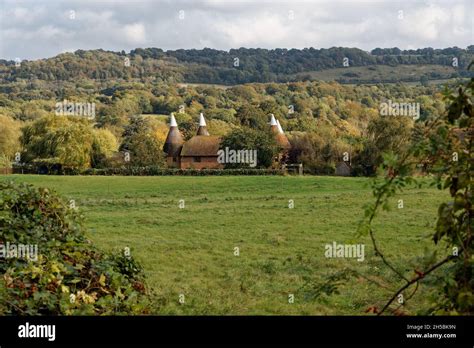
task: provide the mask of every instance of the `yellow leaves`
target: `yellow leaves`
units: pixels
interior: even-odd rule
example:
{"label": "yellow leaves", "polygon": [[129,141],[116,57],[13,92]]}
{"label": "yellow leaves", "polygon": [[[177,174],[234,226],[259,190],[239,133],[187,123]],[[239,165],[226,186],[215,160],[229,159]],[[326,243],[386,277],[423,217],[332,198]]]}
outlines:
{"label": "yellow leaves", "polygon": [[20,137],[21,133],[20,131],[21,123],[14,120],[8,116],[0,115],[0,151],[4,156],[10,160],[15,156],[15,153],[21,149],[20,141]]}
{"label": "yellow leaves", "polygon": [[54,263],[51,266],[51,271],[54,273],[59,273],[61,272],[58,266],[58,264]]}
{"label": "yellow leaves", "polygon": [[13,284],[13,279],[10,275],[6,273],[5,275],[4,273],[4,279],[7,287],[8,287]]}
{"label": "yellow leaves", "polygon": [[126,296],[125,295],[120,288],[118,288],[115,294],[117,298],[118,297],[120,300],[124,300]]}
{"label": "yellow leaves", "polygon": [[33,266],[30,267],[31,277],[33,279],[35,279],[38,275],[42,273],[42,269],[40,267],[36,266],[31,265]]}
{"label": "yellow leaves", "polygon": [[168,132],[168,126],[164,123],[156,123],[151,126],[153,126],[154,134],[153,134],[156,139],[160,145],[161,146],[163,145],[166,139]]}
{"label": "yellow leaves", "polygon": [[77,292],[76,297],[76,302],[80,302],[81,301],[86,304],[91,304],[96,302],[97,298],[97,293],[95,292],[88,294],[83,290],[81,290]]}
{"label": "yellow leaves", "polygon": [[105,285],[106,278],[104,274],[101,274],[100,278],[99,279],[99,283],[101,286],[105,286],[106,284]]}
{"label": "yellow leaves", "polygon": [[99,152],[103,154],[107,157],[109,157],[118,150],[118,143],[117,139],[111,131],[105,128],[99,129],[93,129],[94,140]]}
{"label": "yellow leaves", "polygon": [[69,287],[65,286],[66,285],[61,285],[61,292],[64,293],[69,293],[70,291]]}

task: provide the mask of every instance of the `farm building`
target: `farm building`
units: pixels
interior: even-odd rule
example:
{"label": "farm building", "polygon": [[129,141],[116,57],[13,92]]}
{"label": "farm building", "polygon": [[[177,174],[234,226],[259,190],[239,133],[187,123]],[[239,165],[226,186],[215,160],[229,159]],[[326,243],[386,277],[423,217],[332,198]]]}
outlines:
{"label": "farm building", "polygon": [[220,138],[215,136],[210,136],[207,127],[203,114],[200,115],[199,127],[196,135],[187,141],[184,141],[180,132],[174,115],[172,113],[170,120],[170,128],[163,149],[167,156],[167,166],[176,168],[185,169],[191,168],[198,169],[208,168],[212,169],[224,167],[217,160],[220,142]]}
{"label": "farm building", "polygon": [[201,169],[205,168],[212,169],[224,168],[222,167],[225,166],[217,161],[218,154],[217,153],[220,147],[220,138],[216,136],[211,136],[208,131],[205,119],[202,113],[200,113],[199,127],[196,135],[184,143],[181,150],[180,157],[181,169],[190,169],[188,168]]}
{"label": "farm building", "polygon": [[[224,164],[218,162],[218,152],[220,148],[221,137],[210,135],[207,129],[206,120],[201,112],[199,122],[199,127],[196,135],[186,141],[184,141],[175,118],[171,113],[170,122],[170,127],[163,149],[166,154],[166,159],[168,167],[184,169],[216,169],[223,168]],[[270,124],[270,128],[275,136],[275,139],[282,149],[275,161],[280,163],[285,159],[291,146],[279,123],[272,113]]]}

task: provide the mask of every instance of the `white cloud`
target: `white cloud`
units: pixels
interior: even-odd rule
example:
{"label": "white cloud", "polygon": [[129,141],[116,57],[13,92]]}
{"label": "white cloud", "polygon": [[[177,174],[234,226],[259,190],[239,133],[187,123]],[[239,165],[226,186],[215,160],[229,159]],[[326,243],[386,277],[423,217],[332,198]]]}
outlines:
{"label": "white cloud", "polygon": [[123,29],[124,37],[125,35],[125,40],[130,44],[135,44],[137,45],[142,44],[146,42],[145,27],[142,23],[134,23],[136,24],[125,25]]}
{"label": "white cloud", "polygon": [[450,11],[434,5],[430,5],[428,8],[418,9],[412,13],[408,12],[405,16],[405,19],[401,21],[401,25],[399,28],[399,33],[416,40],[422,40],[430,43],[438,39],[442,30],[447,30],[446,26],[450,21]]}
{"label": "white cloud", "polygon": [[[89,1],[71,0],[65,2],[46,0],[26,0],[20,1],[0,0],[0,58],[12,59],[17,56],[29,59],[52,56],[67,49],[89,49],[128,50],[138,47],[157,47],[168,49],[209,47],[219,49],[246,47],[274,48],[279,47],[291,48],[344,46],[357,47],[367,50],[377,47],[417,48],[430,46],[435,48],[453,46],[465,47],[473,43],[472,20],[473,0],[405,1],[395,2],[387,0],[367,1],[330,0],[293,2],[289,1],[265,1],[251,0],[226,2],[221,0],[176,1],[128,0]],[[185,19],[179,20],[178,14],[180,10],[185,10]],[[68,18],[71,10],[75,10],[75,19]],[[397,19],[400,9],[404,15],[403,20]],[[289,18],[291,10],[295,19]]]}
{"label": "white cloud", "polygon": [[283,41],[288,39],[289,32],[285,25],[277,15],[267,14],[263,14],[262,16],[250,18],[243,18],[234,22],[230,22],[226,20],[222,20],[215,24],[214,23],[213,29],[217,32],[221,33],[228,42],[231,47],[235,47],[248,46],[257,47],[263,42],[265,42],[265,46],[277,46]]}

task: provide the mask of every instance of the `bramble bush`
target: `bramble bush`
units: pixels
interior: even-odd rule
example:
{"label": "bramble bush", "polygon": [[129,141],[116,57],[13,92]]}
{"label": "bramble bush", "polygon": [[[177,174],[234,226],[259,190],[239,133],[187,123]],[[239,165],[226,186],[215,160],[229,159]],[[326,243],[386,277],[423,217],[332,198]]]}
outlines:
{"label": "bramble bush", "polygon": [[0,185],[0,244],[37,245],[38,251],[37,259],[26,259],[5,257],[0,259],[0,315],[111,315],[148,314],[150,310],[150,295],[145,286],[145,278],[141,267],[130,255],[107,253],[95,248],[85,236],[82,216],[76,208],[46,188],[36,188],[31,185],[3,181]]}

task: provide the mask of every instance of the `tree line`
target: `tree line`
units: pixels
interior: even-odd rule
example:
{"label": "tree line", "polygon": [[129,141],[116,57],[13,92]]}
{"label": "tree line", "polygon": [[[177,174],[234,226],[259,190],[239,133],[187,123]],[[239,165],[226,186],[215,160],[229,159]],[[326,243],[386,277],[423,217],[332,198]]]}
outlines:
{"label": "tree line", "polygon": [[83,79],[103,80],[118,79],[128,80],[133,79],[145,80],[150,79],[168,82],[208,83],[230,85],[255,82],[275,82],[298,81],[311,79],[309,72],[336,68],[381,65],[395,66],[404,65],[429,65],[453,66],[453,59],[456,59],[454,76],[470,77],[467,66],[474,57],[474,46],[469,46],[465,49],[456,47],[443,49],[426,48],[414,50],[401,50],[397,48],[375,49],[369,52],[356,48],[335,47],[331,48],[279,49],[242,48],[225,51],[206,48],[201,50],[193,49],[184,49],[164,51],[158,48],[137,48],[128,53],[124,51],[116,52],[101,50],[78,50],[73,53],[64,53],[51,58],[19,62],[0,60],[0,83],[24,80],[64,81]]}
{"label": "tree line", "polygon": [[[225,145],[247,148],[258,148],[266,157],[261,159],[261,165],[268,166],[274,147],[270,140],[264,140],[269,130],[268,121],[272,113],[279,120],[292,145],[288,159],[289,163],[303,163],[307,172],[317,174],[333,174],[337,164],[348,156],[353,175],[372,175],[376,166],[381,163],[383,151],[402,149],[408,141],[415,120],[405,116],[380,116],[380,105],[388,101],[418,103],[420,107],[419,120],[435,117],[445,110],[441,90],[438,86],[414,87],[401,84],[369,86],[347,86],[336,83],[312,82],[249,84],[227,88],[147,82],[118,82],[103,84],[93,84],[88,88],[81,88],[82,80],[62,88],[40,88],[0,93],[0,152],[6,164],[15,160],[15,154],[21,153],[21,162],[59,163],[65,166],[85,168],[100,168],[124,165],[124,153],[131,155],[129,165],[164,165],[164,154],[162,148],[168,129],[167,122],[170,113],[174,113],[185,140],[196,134],[199,113],[204,112],[211,134],[223,137]],[[75,116],[55,116],[55,103],[63,99],[95,103],[96,116],[92,121]]]}

